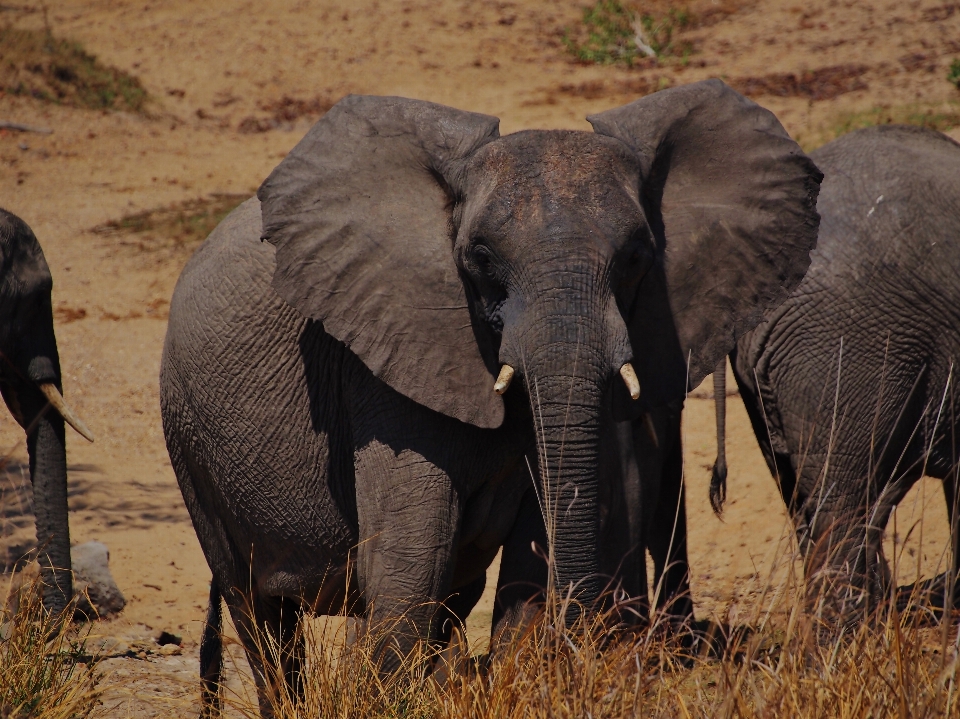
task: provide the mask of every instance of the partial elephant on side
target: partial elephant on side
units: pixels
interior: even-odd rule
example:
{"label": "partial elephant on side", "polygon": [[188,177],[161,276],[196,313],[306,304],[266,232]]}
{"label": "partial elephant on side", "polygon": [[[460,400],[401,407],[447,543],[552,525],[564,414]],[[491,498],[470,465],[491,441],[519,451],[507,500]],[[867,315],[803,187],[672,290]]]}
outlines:
{"label": "partial elephant on side", "polygon": [[[590,118],[596,132],[526,131],[500,138],[497,119],[420,101],[381,97],[347,96],[315,125],[251,198],[224,220],[186,266],[173,296],[160,377],[164,431],[173,467],[213,576],[210,607],[201,649],[204,712],[216,709],[221,667],[220,598],[225,599],[257,677],[262,711],[269,713],[273,687],[254,645],[255,632],[269,631],[281,649],[285,681],[295,685],[304,649],[295,625],[302,611],[363,613],[370,622],[402,618],[382,651],[386,669],[420,640],[445,641],[452,621],[463,621],[483,591],[486,568],[503,547],[495,626],[516,622],[547,584],[546,566],[530,545],[552,543],[556,586],[590,607],[619,563],[601,557],[611,535],[601,537],[602,499],[620,493],[617,461],[601,471],[601,456],[615,421],[637,424],[677,403],[804,275],[817,232],[816,198],[821,174],[770,113],[715,80],[672,89]],[[635,522],[623,530],[642,554],[645,533]]]}
{"label": "partial elephant on side", "polygon": [[0,393],[10,412],[26,433],[43,591],[43,605],[49,611],[60,614],[73,596],[67,498],[67,472],[64,419],[88,440],[93,441],[93,435],[63,400],[59,359],[54,328],[51,298],[52,278],[39,243],[29,226],[15,215],[0,208]]}
{"label": "partial elephant on side", "polygon": [[[730,356],[733,372],[760,447],[792,516],[804,558],[810,608],[838,626],[864,617],[890,594],[890,572],[883,554],[882,536],[892,510],[922,474],[942,479],[951,524],[953,560],[947,584],[954,585],[959,551],[957,478],[960,425],[957,384],[960,355],[960,145],[940,133],[906,126],[883,126],[852,132],[810,154],[825,175],[819,199],[820,235],[809,271],[795,291],[755,329],[742,336]],[[718,511],[725,495],[726,463],[723,454],[723,408],[718,404],[719,455],[711,486],[711,502]],[[714,377],[723,381],[723,362]]]}

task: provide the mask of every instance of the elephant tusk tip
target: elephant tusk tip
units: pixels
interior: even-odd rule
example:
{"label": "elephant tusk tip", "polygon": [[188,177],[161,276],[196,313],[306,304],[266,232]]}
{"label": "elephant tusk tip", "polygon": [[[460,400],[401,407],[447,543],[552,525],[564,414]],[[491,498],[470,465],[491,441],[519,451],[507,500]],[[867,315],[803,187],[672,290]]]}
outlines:
{"label": "elephant tusk tip", "polygon": [[620,369],[620,374],[627,388],[632,399],[635,400],[639,399],[641,392],[640,384],[634,369],[631,363],[627,362]]}
{"label": "elephant tusk tip", "polygon": [[494,386],[494,392],[499,395],[502,395],[507,391],[515,372],[514,368],[505,363],[502,367]]}
{"label": "elephant tusk tip", "polygon": [[55,408],[67,424],[68,424],[83,437],[90,442],[94,442],[94,437],[92,433],[86,425],[73,411],[66,403],[55,384],[51,383],[44,383],[39,385],[40,389],[47,399],[50,405]]}

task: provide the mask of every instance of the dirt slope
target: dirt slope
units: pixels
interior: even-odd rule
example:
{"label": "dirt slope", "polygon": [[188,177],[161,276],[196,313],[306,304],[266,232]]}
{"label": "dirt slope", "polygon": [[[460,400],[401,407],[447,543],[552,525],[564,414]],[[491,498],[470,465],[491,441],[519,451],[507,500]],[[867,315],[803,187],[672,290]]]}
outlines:
{"label": "dirt slope", "polygon": [[[654,88],[718,76],[757,96],[807,148],[867,119],[924,115],[944,127],[952,124],[959,92],[946,81],[948,66],[960,47],[960,5],[926,1],[691,2],[700,24],[681,33],[693,53],[631,68],[574,64],[562,45],[563,29],[580,22],[581,3],[555,0],[479,3],[274,0],[270,3],[234,0],[203,4],[181,0],[60,0],[49,7],[48,22],[55,34],[79,40],[100,59],[138,76],[154,99],[148,116],[71,109],[0,93],[0,119],[53,128],[50,136],[0,131],[0,203],[32,224],[53,270],[66,395],[98,436],[93,446],[70,433],[72,535],[75,542],[99,539],[111,547],[113,572],[130,602],[122,617],[100,627],[105,634],[144,639],[166,628],[186,635],[188,656],[140,661],[112,660],[126,676],[161,677],[136,685],[139,698],[117,712],[170,714],[172,706],[152,698],[158,694],[183,696],[192,715],[195,650],[210,576],[181,501],[163,444],[158,405],[157,378],[167,307],[184,256],[134,250],[91,228],[134,212],[220,193],[251,193],[307,129],[317,113],[348,92],[405,95],[498,115],[505,133],[532,127],[589,129],[584,115],[627,102]],[[707,501],[708,469],[715,451],[711,400],[691,397],[684,425],[694,588],[699,613],[748,612],[750,591],[764,584],[786,524],[784,513],[738,400],[730,403],[730,498],[724,523],[712,516]],[[913,544],[900,577],[912,580],[918,559],[929,574],[944,551],[946,522],[937,485],[921,485],[900,513],[900,532],[922,514],[925,519],[922,552]],[[0,421],[0,449],[12,448],[13,471],[1,478],[7,497],[25,481],[15,465],[26,461],[21,437],[9,418]],[[0,5],[0,22],[41,28],[44,15],[25,1],[23,6]],[[179,675],[187,688],[172,691]]]}

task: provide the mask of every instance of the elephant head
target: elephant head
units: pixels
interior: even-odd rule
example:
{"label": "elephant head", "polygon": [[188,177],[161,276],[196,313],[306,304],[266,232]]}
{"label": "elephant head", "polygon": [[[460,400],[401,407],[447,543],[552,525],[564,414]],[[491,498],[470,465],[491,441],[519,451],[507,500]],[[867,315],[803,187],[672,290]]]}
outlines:
{"label": "elephant head", "polygon": [[438,412],[479,427],[496,429],[504,420],[503,392],[526,390],[535,418],[540,474],[553,541],[556,584],[589,602],[599,594],[597,476],[602,415],[612,410],[619,419],[636,418],[647,409],[682,397],[804,276],[820,221],[815,208],[821,174],[770,113],[714,80],[668,90],[589,118],[596,132],[526,131],[500,138],[497,119],[415,100],[359,96],[346,97],[321,119],[261,186],[263,237],[278,248],[274,286],[279,295],[350,348],[375,375],[406,396]]}
{"label": "elephant head", "polygon": [[26,432],[42,576],[44,606],[53,612],[60,613],[72,596],[72,584],[67,499],[67,476],[64,419],[91,442],[92,434],[65,403],[61,394],[61,378],[51,301],[52,278],[39,243],[30,228],[18,218],[0,208],[0,392],[11,413]]}

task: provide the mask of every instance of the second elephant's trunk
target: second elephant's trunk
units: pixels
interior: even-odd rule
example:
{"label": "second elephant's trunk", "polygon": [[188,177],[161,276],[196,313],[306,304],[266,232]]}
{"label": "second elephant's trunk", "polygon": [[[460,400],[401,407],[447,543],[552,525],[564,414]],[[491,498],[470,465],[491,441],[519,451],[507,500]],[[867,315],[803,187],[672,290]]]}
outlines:
{"label": "second elephant's trunk", "polygon": [[31,388],[23,394],[30,394],[28,401],[21,401],[30,430],[27,439],[39,554],[38,558],[43,582],[43,601],[45,609],[57,614],[63,611],[73,595],[67,491],[67,469],[65,445],[65,422],[53,407],[47,407],[46,397],[36,388]]}

